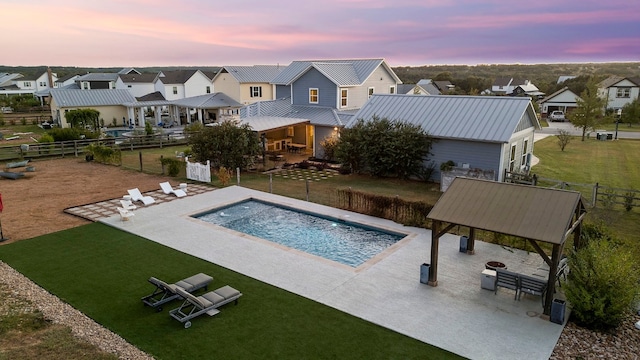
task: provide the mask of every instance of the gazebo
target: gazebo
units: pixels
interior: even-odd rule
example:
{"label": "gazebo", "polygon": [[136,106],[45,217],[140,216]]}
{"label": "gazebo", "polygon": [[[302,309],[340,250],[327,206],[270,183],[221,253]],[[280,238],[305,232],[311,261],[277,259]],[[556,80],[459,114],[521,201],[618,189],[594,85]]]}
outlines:
{"label": "gazebo", "polygon": [[[482,230],[520,237],[528,241],[550,267],[544,309],[544,315],[550,315],[554,293],[558,264],[566,241],[572,233],[574,247],[580,247],[580,237],[582,221],[587,213],[579,192],[458,177],[451,184],[448,189],[440,198],[428,215],[432,222],[431,260],[429,270],[428,285],[437,286],[438,262],[438,246],[440,237],[457,225],[470,227],[467,243],[467,254],[473,254],[476,230]],[[551,259],[542,248],[540,243],[552,244]]]}

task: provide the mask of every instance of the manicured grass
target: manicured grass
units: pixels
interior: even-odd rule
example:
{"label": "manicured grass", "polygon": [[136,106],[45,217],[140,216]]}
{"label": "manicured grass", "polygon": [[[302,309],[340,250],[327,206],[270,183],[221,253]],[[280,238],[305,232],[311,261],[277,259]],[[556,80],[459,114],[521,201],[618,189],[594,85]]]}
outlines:
{"label": "manicured grass", "polygon": [[[0,247],[0,259],[73,306],[158,359],[192,358],[277,359],[345,359],[454,359],[458,356],[331,308],[216,265],[99,223],[94,223],[80,227],[10,244]],[[168,310],[178,306],[179,302],[168,303],[160,314],[142,305],[140,298],[154,289],[146,280],[152,275],[171,283],[199,272],[203,272],[214,276],[213,288],[229,285],[243,292],[238,305],[228,304],[214,317],[202,316],[193,320],[191,328],[185,330],[179,322],[169,317]]]}

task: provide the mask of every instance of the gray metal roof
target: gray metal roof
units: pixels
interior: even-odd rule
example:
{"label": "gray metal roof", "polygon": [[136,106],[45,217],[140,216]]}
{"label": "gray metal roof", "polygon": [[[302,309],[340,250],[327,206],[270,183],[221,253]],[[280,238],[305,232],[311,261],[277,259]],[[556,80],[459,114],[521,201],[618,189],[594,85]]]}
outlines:
{"label": "gray metal roof", "polygon": [[176,84],[183,84],[191,78],[198,70],[192,69],[188,69],[186,70],[181,70],[163,71],[161,75],[161,80],[165,85]]}
{"label": "gray metal roof", "polygon": [[223,93],[217,92],[218,93],[209,94],[174,100],[170,103],[175,105],[192,108],[206,109],[210,109],[226,107],[231,107],[238,108],[242,107],[242,104],[234,100],[227,95]]}
{"label": "gray metal roof", "polygon": [[458,177],[454,180],[429,213],[428,218],[455,224],[542,241],[554,244],[562,244],[565,239],[565,235],[573,224],[575,214],[583,212],[584,208],[579,192],[554,189],[531,186]]}
{"label": "gray metal roof", "polygon": [[285,68],[285,66],[273,65],[256,65],[252,66],[225,66],[215,75],[214,79],[220,75],[220,74],[227,73],[234,77],[239,83],[269,83],[281,73]]}
{"label": "gray metal roof", "polygon": [[292,105],[289,98],[277,99],[279,100],[257,102],[246,106],[241,109],[240,114],[241,118],[260,117],[266,117],[299,118],[308,119],[312,125],[327,126],[331,127],[344,125],[337,113],[335,109],[329,107],[317,106],[310,106]]}
{"label": "gray metal roof", "polygon": [[241,119],[241,124],[249,124],[253,130],[257,132],[261,132],[283,128],[295,125],[309,122],[309,119],[299,118],[288,118],[282,117],[262,116],[253,117],[245,118]]}
{"label": "gray metal roof", "polygon": [[102,89],[90,90],[68,89],[51,89],[50,94],[59,107],[76,107],[99,106],[122,105],[136,101],[135,97],[126,89]]}
{"label": "gray metal roof", "polygon": [[159,73],[133,73],[131,74],[119,74],[119,78],[125,83],[153,83],[159,78]]}
{"label": "gray metal roof", "polygon": [[77,78],[76,81],[115,81],[117,80],[119,75],[116,73],[89,73],[82,75]]}
{"label": "gray metal roof", "polygon": [[353,126],[357,119],[371,120],[374,116],[408,123],[420,126],[432,137],[506,143],[510,140],[520,121],[527,114],[538,129],[539,125],[532,103],[528,97],[502,97],[480,96],[442,95],[428,95],[424,96],[404,95],[374,94],[357,113],[347,127]]}
{"label": "gray metal roof", "polygon": [[354,86],[359,85],[366,81],[371,74],[380,66],[384,66],[399,84],[400,80],[383,59],[357,59],[355,60],[325,60],[295,61],[285,68],[271,83],[281,85],[289,85],[310,69],[314,68],[321,72],[338,86]]}

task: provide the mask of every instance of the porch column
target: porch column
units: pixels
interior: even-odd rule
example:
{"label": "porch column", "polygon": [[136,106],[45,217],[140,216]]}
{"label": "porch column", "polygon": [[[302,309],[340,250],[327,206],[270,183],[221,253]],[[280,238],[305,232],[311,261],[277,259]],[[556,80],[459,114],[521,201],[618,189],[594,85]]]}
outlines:
{"label": "porch column", "polygon": [[428,285],[436,287],[437,285],[438,256],[439,237],[439,233],[440,221],[434,220],[432,222],[432,230],[431,257],[431,261],[429,270],[429,274]]}
{"label": "porch column", "polygon": [[127,123],[124,125],[127,126],[132,126],[135,114],[135,111],[133,107],[131,107],[127,109],[128,118],[127,119]]}
{"label": "porch column", "polygon": [[562,249],[561,245],[555,243],[553,246],[551,263],[549,270],[549,274],[545,299],[543,314],[550,317],[551,311],[551,307],[555,293],[555,289],[556,277],[557,271]]}
{"label": "porch column", "polygon": [[203,121],[203,111],[205,110],[201,109],[196,109],[198,117],[198,121],[201,123],[205,123]]}
{"label": "porch column", "polygon": [[476,229],[474,228],[470,228],[468,241],[467,242],[467,254],[473,255],[474,253],[475,255],[475,249],[474,251],[475,243]]}
{"label": "porch column", "polygon": [[139,126],[144,127],[145,125],[145,119],[144,112],[144,108],[140,107],[138,110],[138,114],[139,122],[138,121]]}
{"label": "porch column", "polygon": [[160,106],[154,106],[155,122],[156,127],[161,121],[161,114],[162,110]]}

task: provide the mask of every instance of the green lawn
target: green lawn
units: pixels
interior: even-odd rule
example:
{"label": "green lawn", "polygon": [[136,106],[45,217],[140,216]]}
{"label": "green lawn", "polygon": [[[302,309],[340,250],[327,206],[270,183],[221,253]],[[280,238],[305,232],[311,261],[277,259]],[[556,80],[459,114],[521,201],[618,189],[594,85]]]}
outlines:
{"label": "green lawn", "polygon": [[[0,259],[63,300],[158,359],[192,358],[279,359],[456,359],[455,355],[355,317],[208,262],[99,223],[94,223],[80,227],[10,244],[0,247]],[[168,310],[179,305],[177,301],[164,306],[165,310],[160,313],[142,305],[140,298],[154,289],[146,280],[152,275],[171,283],[199,272],[203,272],[214,276],[213,288],[229,284],[243,292],[238,305],[228,304],[214,317],[202,316],[193,320],[191,328],[185,330],[179,322],[169,317]]]}

